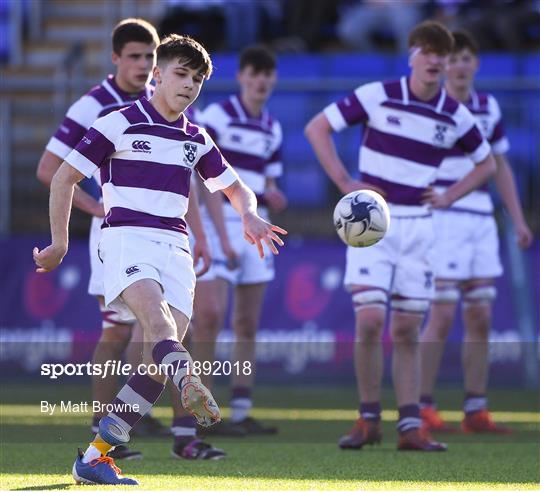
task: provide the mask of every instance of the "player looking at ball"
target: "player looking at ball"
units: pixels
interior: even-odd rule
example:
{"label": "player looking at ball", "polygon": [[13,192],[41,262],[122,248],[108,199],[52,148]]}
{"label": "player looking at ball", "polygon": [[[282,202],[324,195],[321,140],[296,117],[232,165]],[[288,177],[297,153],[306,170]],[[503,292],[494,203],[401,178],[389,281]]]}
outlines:
{"label": "player looking at ball", "polygon": [[[244,237],[264,256],[263,242],[274,255],[278,253],[275,243],[284,244],[276,232],[286,234],[284,230],[265,221],[257,215],[257,203],[254,193],[241,181],[204,130],[188,122],[182,113],[198,96],[205,80],[212,74],[212,64],[209,55],[199,43],[186,36],[170,35],[157,47],[157,63],[153,70],[156,91],[150,100],[143,98],[124,110],[111,113],[95,122],[60,167],[51,184],[50,212],[52,244],[43,250],[34,249],[34,259],[40,272],[51,271],[60,264],[68,249],[68,226],[74,187],[85,176],[90,176],[99,169],[103,184],[105,218],[99,253],[104,262],[105,304],[114,306],[122,314],[133,314],[142,326],[145,342],[142,362],[166,368],[166,372],[153,375],[134,374],[112,402],[130,404],[133,410],[117,414],[113,412],[100,420],[98,433],[85,453],[80,452],[73,466],[73,475],[76,481],[84,483],[137,485],[136,480],[120,476],[120,471],[106,454],[115,446],[129,441],[131,428],[150,410],[159,397],[168,378],[181,392],[183,406],[193,414],[201,425],[208,426],[220,420],[220,412],[212,396],[197,376],[188,373],[194,362],[181,343],[191,317],[195,279],[184,218],[187,209],[191,174],[196,169],[210,191],[223,190],[241,217]],[[147,141],[144,147],[134,142]]]}
{"label": "player looking at ball", "polygon": [[[458,301],[462,299],[462,312],[465,328],[462,351],[465,392],[463,406],[464,416],[461,426],[464,432],[508,433],[511,429],[494,423],[488,410],[486,397],[489,362],[489,338],[492,304],[496,294],[494,279],[503,273],[498,250],[497,226],[493,214],[493,202],[485,186],[456,201],[450,208],[434,212],[436,264],[435,274],[436,290],[427,325],[422,335],[421,351],[422,356],[421,413],[424,424],[432,431],[454,431],[442,419],[437,411],[433,392],[443,353],[446,339],[452,327]],[[477,92],[474,88],[474,78],[479,66],[478,49],[474,39],[465,31],[453,32],[455,45],[447,65],[445,87],[448,93],[467,107],[476,119],[479,127],[490,144],[498,167],[494,179],[503,202],[513,221],[518,243],[524,249],[532,243],[532,236],[523,215],[513,173],[506,156],[509,146],[504,130],[499,105],[491,94]],[[434,189],[443,192],[473,168],[474,162],[458,148],[444,161],[438,171]]]}
{"label": "player looking at ball", "polygon": [[[420,355],[418,343],[420,327],[434,292],[432,249],[434,239],[430,206],[436,208],[447,207],[457,199],[484,183],[495,170],[495,163],[489,149],[469,111],[449,96],[441,84],[445,64],[453,46],[452,34],[438,22],[426,21],[414,27],[409,36],[411,75],[397,80],[371,83],[359,87],[343,99],[327,107],[308,123],[305,132],[321,164],[332,180],[344,195],[356,189],[368,188],[381,193],[389,204],[391,218],[390,230],[380,242],[368,248],[347,247],[347,262],[344,283],[352,297],[356,322],[355,367],[360,399],[360,417],[350,431],[340,439],[339,446],[344,449],[356,449],[381,441],[381,387],[383,364],[381,337],[385,323],[388,304],[391,299],[390,330],[394,346],[392,372],[398,407],[398,450],[439,451],[447,449],[445,445],[434,441],[422,432],[419,409]],[[356,124],[365,124],[365,133],[360,151],[361,182],[350,177],[338,155],[331,134]],[[429,188],[443,159],[456,145],[476,163],[475,169],[440,195]]]}

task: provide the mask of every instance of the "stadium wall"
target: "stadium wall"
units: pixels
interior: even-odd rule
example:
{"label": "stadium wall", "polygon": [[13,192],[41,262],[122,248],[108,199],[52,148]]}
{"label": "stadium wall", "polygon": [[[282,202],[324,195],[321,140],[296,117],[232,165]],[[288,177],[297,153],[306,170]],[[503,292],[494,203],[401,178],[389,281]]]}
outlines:
{"label": "stadium wall", "polygon": [[[352,366],[353,314],[349,298],[341,284],[344,266],[344,246],[335,241],[292,239],[276,260],[276,280],[269,285],[258,340],[258,379],[263,382],[353,382]],[[0,269],[3,273],[0,301],[0,342],[2,346],[0,361],[3,377],[16,374],[38,377],[40,365],[45,362],[88,362],[100,332],[101,321],[96,301],[86,293],[89,274],[87,242],[82,240],[73,240],[68,254],[59,268],[49,275],[37,275],[30,252],[34,246],[43,247],[47,240],[42,237],[19,237],[0,241]],[[523,340],[518,330],[509,280],[506,275],[497,281],[498,296],[494,309],[491,351],[491,380],[494,385],[522,386],[525,382],[523,364],[524,344],[538,344],[540,333],[537,321],[535,340]],[[452,333],[441,371],[441,380],[448,382],[459,382],[461,375],[459,351],[462,331],[461,323],[457,323]],[[231,332],[227,329],[221,334],[218,352],[222,359],[230,360]],[[540,242],[536,243],[530,254],[532,278],[540,279]],[[540,285],[536,281],[534,296],[535,319],[540,320]],[[392,350],[387,332],[384,351],[387,365]],[[503,248],[503,263],[508,264],[507,254]]]}

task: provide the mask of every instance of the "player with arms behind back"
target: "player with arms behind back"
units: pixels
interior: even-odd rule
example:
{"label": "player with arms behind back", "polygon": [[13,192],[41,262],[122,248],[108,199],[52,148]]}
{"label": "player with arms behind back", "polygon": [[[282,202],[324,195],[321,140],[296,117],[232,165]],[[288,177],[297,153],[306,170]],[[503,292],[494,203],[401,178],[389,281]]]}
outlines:
{"label": "player with arms behind back", "polygon": [[[485,185],[457,201],[449,208],[435,211],[434,218],[436,237],[436,295],[430,311],[428,322],[421,339],[422,363],[421,416],[426,426],[432,431],[449,431],[454,430],[444,422],[437,411],[433,393],[446,339],[453,324],[458,301],[462,299],[465,334],[462,346],[462,358],[465,380],[464,417],[461,428],[466,432],[509,433],[509,429],[493,422],[487,409],[488,345],[491,320],[491,307],[496,295],[494,279],[502,274],[496,225],[493,215],[493,204]],[[490,144],[497,164],[495,183],[505,205],[512,218],[519,245],[525,249],[531,244],[532,235],[524,219],[512,171],[506,158],[509,144],[504,132],[499,105],[492,95],[476,91],[473,86],[475,74],[479,65],[477,45],[471,36],[462,30],[453,33],[455,44],[447,66],[445,87],[450,95],[464,104],[476,118],[479,127]],[[454,148],[451,155],[444,160],[438,171],[435,187],[438,192],[443,192],[472,169],[475,163],[459,148]]]}
{"label": "player with arms behind back", "polygon": [[[388,303],[391,297],[390,330],[393,342],[392,374],[398,407],[398,450],[439,451],[446,449],[445,445],[432,440],[422,432],[419,405],[420,373],[419,330],[434,292],[432,253],[434,239],[431,214],[427,202],[434,207],[445,207],[485,182],[495,169],[493,158],[470,112],[448,95],[440,85],[444,67],[453,45],[452,35],[441,23],[426,21],[414,27],[409,36],[411,75],[398,80],[371,83],[359,87],[343,99],[329,106],[310,121],[306,128],[306,134],[321,164],[342,193],[346,194],[356,189],[367,188],[381,193],[389,204],[391,219],[390,229],[380,242],[367,248],[348,247],[344,284],[352,296],[356,321],[355,366],[360,400],[360,417],[348,434],[340,439],[339,446],[344,449],[358,449],[381,440],[381,389],[383,362],[381,338],[385,323]],[[356,124],[365,124],[365,133],[360,153],[361,182],[350,177],[339,157],[332,139],[332,133]],[[437,168],[451,148],[457,145],[477,164],[475,169],[440,195],[429,188],[435,179]]]}
{"label": "player with arms behind back", "polygon": [[[131,428],[150,410],[162,392],[167,378],[179,389],[184,407],[193,414],[201,425],[208,426],[220,420],[220,413],[215,401],[198,377],[188,373],[194,362],[181,343],[191,317],[195,279],[184,218],[187,209],[191,174],[196,170],[211,192],[223,190],[241,217],[244,237],[258,248],[260,256],[264,256],[263,243],[275,254],[282,240],[275,234],[287,232],[261,219],[256,212],[257,203],[254,193],[241,181],[203,129],[189,123],[182,113],[198,96],[204,81],[212,72],[210,56],[200,44],[188,37],[173,35],[164,39],[157,49],[157,62],[153,74],[157,89],[150,100],[143,98],[125,110],[114,112],[96,121],[63,163],[51,182],[50,209],[52,244],[40,252],[34,248],[34,258],[40,272],[50,271],[59,265],[68,250],[68,226],[74,187],[84,176],[91,176],[98,168],[101,172],[105,213],[100,251],[104,264],[105,304],[116,308],[120,313],[133,314],[141,325],[145,340],[143,362],[147,365],[154,364],[166,369],[165,373],[150,375],[138,373],[130,377],[113,402],[124,407],[124,411],[111,412],[100,420],[98,433],[85,453],[80,452],[73,466],[75,481],[83,483],[136,485],[137,481],[123,476],[107,453],[114,446],[128,442]],[[144,140],[145,145],[133,144]]]}

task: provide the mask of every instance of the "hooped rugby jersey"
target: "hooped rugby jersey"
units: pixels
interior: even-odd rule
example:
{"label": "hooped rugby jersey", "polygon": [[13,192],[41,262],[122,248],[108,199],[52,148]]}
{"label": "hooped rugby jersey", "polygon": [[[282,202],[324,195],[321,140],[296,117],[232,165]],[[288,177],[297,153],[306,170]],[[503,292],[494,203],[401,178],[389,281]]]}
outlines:
{"label": "hooped rugby jersey", "polygon": [[[495,98],[490,94],[472,91],[469,100],[464,103],[476,119],[478,127],[490,145],[493,154],[501,155],[507,153],[510,146],[504,130],[501,111]],[[434,184],[437,191],[442,192],[473,169],[474,163],[458,148],[453,148],[449,156],[445,158],[437,173],[437,179]],[[457,201],[448,209],[454,211],[461,211],[486,215],[491,215],[493,211],[493,203],[486,184]]]}
{"label": "hooped rugby jersey", "polygon": [[[243,105],[239,97],[234,95],[222,102],[210,104],[200,115],[200,124],[204,126],[216,143],[226,159],[233,167],[243,181],[256,194],[259,205],[265,205],[264,194],[267,177],[278,178],[282,173],[282,131],[281,126],[277,120],[273,119],[265,107],[259,117],[252,117]],[[232,208],[229,204],[224,209],[225,218],[230,218],[233,214]]]}
{"label": "hooped rugby jersey", "polygon": [[66,161],[87,177],[100,169],[105,213],[102,229],[117,227],[132,227],[151,228],[178,240],[181,245],[185,240],[178,237],[187,235],[184,217],[187,210],[191,174],[195,169],[211,192],[225,188],[237,180],[238,176],[221,154],[205,130],[193,124],[182,114],[178,120],[169,122],[163,118],[147,99],[143,97],[128,108],[110,113],[94,122],[75,149],[67,156]]}
{"label": "hooped rugby jersey", "polygon": [[[144,96],[150,98],[155,88],[149,84],[139,93],[133,94],[123,91],[117,84],[113,75],[109,76],[71,105],[58,129],[48,142],[46,149],[60,158],[64,159],[77,145],[90,127],[97,119],[117,110],[131,105],[138,99]],[[99,173],[95,173],[94,178],[100,186]]]}
{"label": "hooped rugby jersey", "polygon": [[399,80],[370,83],[359,87],[343,99],[326,107],[324,113],[335,132],[340,131],[349,126],[362,123],[365,127],[359,158],[359,166],[362,181],[372,184],[384,190],[391,214],[395,216],[419,216],[429,213],[427,205],[422,205],[422,196],[428,186],[432,185],[436,178],[437,170],[452,149],[457,147],[475,163],[485,159],[491,149],[477,126],[474,118],[467,108],[450,97],[443,88],[430,101],[421,101],[410,91],[408,77],[403,77]]}

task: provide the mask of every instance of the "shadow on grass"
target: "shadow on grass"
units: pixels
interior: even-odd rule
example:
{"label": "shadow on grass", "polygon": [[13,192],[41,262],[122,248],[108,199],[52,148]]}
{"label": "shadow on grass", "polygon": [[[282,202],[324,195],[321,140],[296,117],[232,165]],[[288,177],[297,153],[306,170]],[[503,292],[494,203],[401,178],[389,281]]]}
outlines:
{"label": "shadow on grass", "polygon": [[58,484],[44,485],[29,487],[25,487],[10,489],[15,491],[32,490],[48,490],[63,489],[67,489],[73,486],[75,484],[71,483],[61,483],[63,484]]}

